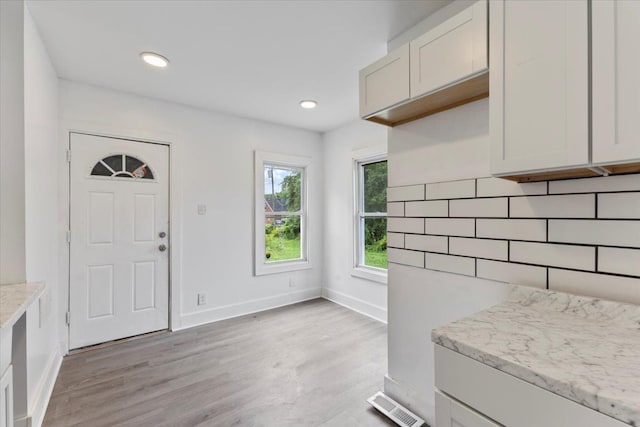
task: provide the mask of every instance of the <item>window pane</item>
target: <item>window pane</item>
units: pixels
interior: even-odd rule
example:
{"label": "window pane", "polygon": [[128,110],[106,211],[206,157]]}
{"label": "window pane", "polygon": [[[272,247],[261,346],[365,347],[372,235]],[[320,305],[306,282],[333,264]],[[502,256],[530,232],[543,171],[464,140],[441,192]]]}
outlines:
{"label": "window pane", "polygon": [[127,156],[125,157],[126,169],[127,171],[132,173],[137,169],[143,166],[143,162],[136,158],[132,156]]}
{"label": "window pane", "polygon": [[265,262],[270,262],[290,260],[297,260],[302,258],[300,224],[300,216],[267,216],[265,219]]}
{"label": "window pane", "polygon": [[364,197],[364,212],[386,212],[387,171],[387,161],[383,161],[379,162],[373,163],[363,165]]}
{"label": "window pane", "polygon": [[302,169],[270,165],[264,165],[265,205],[265,212],[296,212],[301,210],[301,204],[302,182],[301,184]]}
{"label": "window pane", "polygon": [[386,229],[387,219],[383,217],[374,218],[368,217],[364,219],[364,265],[366,266],[387,269],[387,240]]}
{"label": "window pane", "polygon": [[100,162],[98,162],[94,167],[92,170],[91,175],[96,176],[112,176],[112,172]]}
{"label": "window pane", "polygon": [[124,157],[120,154],[116,155],[114,155],[107,157],[103,159],[103,162],[113,169],[114,172],[119,172],[123,170],[122,157]]}

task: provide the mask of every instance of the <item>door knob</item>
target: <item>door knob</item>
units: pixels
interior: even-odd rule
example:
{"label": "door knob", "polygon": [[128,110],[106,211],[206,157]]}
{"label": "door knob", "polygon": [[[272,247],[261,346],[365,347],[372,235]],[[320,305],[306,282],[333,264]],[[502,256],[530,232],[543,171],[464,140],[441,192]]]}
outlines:
{"label": "door knob", "polygon": [[159,248],[158,246],[159,251],[163,252],[166,251],[167,247],[166,245],[162,244],[160,246],[159,244]]}

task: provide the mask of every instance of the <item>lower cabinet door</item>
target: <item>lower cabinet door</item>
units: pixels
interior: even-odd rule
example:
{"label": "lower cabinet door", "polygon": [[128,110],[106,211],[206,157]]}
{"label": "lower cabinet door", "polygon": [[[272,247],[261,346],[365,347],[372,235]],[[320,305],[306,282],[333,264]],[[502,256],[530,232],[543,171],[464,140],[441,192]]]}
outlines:
{"label": "lower cabinet door", "polygon": [[0,379],[0,427],[13,427],[13,390],[12,371],[12,367],[10,364]]}
{"label": "lower cabinet door", "polygon": [[501,427],[501,425],[487,418],[481,414],[436,390],[435,395],[436,417],[436,427]]}

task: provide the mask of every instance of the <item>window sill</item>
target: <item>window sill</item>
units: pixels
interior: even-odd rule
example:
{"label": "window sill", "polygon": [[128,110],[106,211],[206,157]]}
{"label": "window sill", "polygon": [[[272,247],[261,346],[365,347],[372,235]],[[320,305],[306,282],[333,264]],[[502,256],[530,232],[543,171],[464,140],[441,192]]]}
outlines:
{"label": "window sill", "polygon": [[256,265],[255,276],[259,276],[280,273],[310,269],[312,268],[311,263],[307,260],[302,260],[300,261],[286,261],[278,262],[270,264],[264,264]]}
{"label": "window sill", "polygon": [[387,285],[387,271],[382,269],[378,269],[363,267],[358,266],[352,269],[351,276],[357,277],[371,281],[377,282],[383,284]]}

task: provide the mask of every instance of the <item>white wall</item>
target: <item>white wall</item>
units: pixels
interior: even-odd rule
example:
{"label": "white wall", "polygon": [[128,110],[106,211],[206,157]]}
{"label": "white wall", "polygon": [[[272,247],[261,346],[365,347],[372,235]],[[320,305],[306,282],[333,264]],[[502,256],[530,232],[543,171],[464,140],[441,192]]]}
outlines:
{"label": "white wall", "polygon": [[389,157],[394,159],[389,164],[389,187],[432,182],[442,182],[479,177],[490,176],[489,162],[490,158],[489,143],[489,122],[488,99],[484,99],[438,114],[391,129],[389,133]]}
{"label": "white wall", "polygon": [[[385,391],[406,404],[430,423],[434,423],[433,346],[430,340],[430,333],[432,329],[495,304],[504,298],[507,287],[501,283],[394,264],[389,265],[388,341],[389,349],[388,377],[385,382]],[[394,128],[389,131],[389,187],[454,180],[489,175],[488,100],[482,100]]]}
{"label": "white wall", "polygon": [[24,5],[22,1],[1,1],[0,6],[0,236],[0,284],[23,283],[26,275],[25,270],[24,173],[24,70],[24,42],[23,21]]}
{"label": "white wall", "polygon": [[[323,184],[320,176],[310,177],[309,202],[309,240],[313,269],[258,277],[253,277],[253,151],[260,150],[311,157],[316,171],[323,171],[322,137],[316,133],[212,112],[67,81],[60,81],[61,135],[59,150],[62,154],[67,146],[69,129],[128,137],[172,142],[172,204],[179,218],[180,242],[173,235],[172,256],[180,260],[178,274],[171,275],[178,284],[180,305],[172,315],[179,315],[177,328],[186,327],[313,297],[320,295],[322,283],[322,210]],[[207,293],[207,305],[197,306],[197,293]],[[208,207],[206,216],[197,215],[197,204],[204,204]],[[61,177],[66,180],[67,166],[61,168]],[[68,195],[64,193],[61,199],[63,211]],[[289,287],[289,278],[294,278],[295,287]],[[66,268],[60,277],[66,277]]]}
{"label": "white wall", "polygon": [[58,181],[59,169],[57,160],[58,152],[58,78],[29,12],[25,8],[24,45],[24,72],[25,142],[24,146],[26,170],[25,183],[26,277],[28,282],[44,282],[47,288],[39,303],[34,303],[27,312],[27,380],[28,412],[33,418],[32,425],[40,425],[46,409],[46,405],[61,361],[61,354],[59,350],[58,325],[53,319],[59,319],[57,307],[58,287],[59,236],[58,221]]}
{"label": "white wall", "polygon": [[[429,337],[432,329],[493,305],[505,297],[507,286],[501,283],[400,265],[390,263],[389,268],[388,340],[389,350],[388,375],[385,379],[385,391],[402,402],[424,418],[429,424],[434,425],[434,408],[433,345]],[[394,128],[389,131],[389,187],[464,179],[489,176],[489,121],[488,100],[481,100]],[[457,13],[470,2],[460,0],[440,10],[388,44],[390,50],[437,25]]]}
{"label": "white wall", "polygon": [[387,285],[362,278],[352,276],[353,262],[353,151],[366,148],[380,146],[386,147],[387,133],[386,127],[363,121],[358,121],[343,126],[325,134],[323,139],[325,166],[323,174],[325,191],[324,208],[324,266],[323,295],[327,298],[382,321],[386,321],[387,305]]}
{"label": "white wall", "polygon": [[435,425],[434,390],[434,348],[430,338],[432,329],[464,317],[500,302],[505,298],[508,288],[505,284],[446,273],[389,263],[388,374],[385,380],[385,392],[423,417],[431,425]]}

